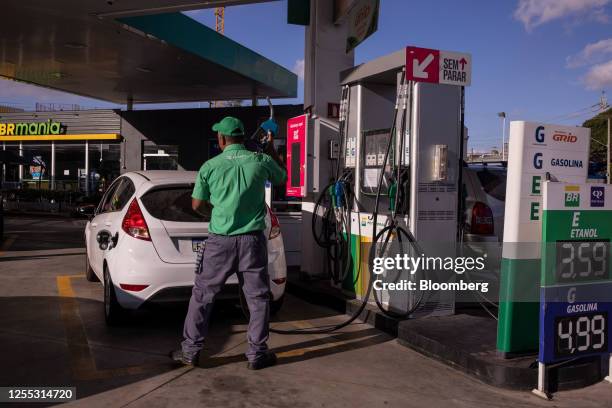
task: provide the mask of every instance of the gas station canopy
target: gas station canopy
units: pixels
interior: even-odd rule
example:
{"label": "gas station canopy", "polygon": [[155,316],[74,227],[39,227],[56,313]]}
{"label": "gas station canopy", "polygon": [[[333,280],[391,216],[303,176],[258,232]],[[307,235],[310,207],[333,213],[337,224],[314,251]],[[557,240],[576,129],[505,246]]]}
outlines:
{"label": "gas station canopy", "polygon": [[179,12],[184,10],[258,2],[254,1],[211,1],[201,2],[173,0],[123,0],[119,1],[95,0],[4,0],[2,6],[2,23],[0,27],[0,76],[71,93],[121,104],[131,100],[135,103],[158,103],[213,100],[248,99],[269,96],[274,98],[295,97],[297,92],[297,76],[281,66]]}

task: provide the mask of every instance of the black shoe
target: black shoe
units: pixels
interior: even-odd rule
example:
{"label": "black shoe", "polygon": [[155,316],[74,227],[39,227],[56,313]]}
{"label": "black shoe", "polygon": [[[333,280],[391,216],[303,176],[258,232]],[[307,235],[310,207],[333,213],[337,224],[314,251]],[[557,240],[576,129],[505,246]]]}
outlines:
{"label": "black shoe", "polygon": [[182,350],[176,350],[171,352],[169,356],[173,361],[181,364],[187,366],[197,366],[199,362],[199,357],[200,353],[199,352],[192,356],[187,356],[189,355],[184,354]]}
{"label": "black shoe", "polygon": [[262,356],[255,361],[247,363],[247,368],[251,370],[258,370],[262,369],[276,365],[277,361],[277,358],[274,352],[268,352]]}

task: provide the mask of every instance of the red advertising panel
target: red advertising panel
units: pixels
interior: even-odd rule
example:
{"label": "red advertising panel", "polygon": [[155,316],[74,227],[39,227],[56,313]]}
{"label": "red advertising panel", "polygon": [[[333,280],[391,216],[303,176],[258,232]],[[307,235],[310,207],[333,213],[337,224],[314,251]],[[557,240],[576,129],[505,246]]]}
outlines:
{"label": "red advertising panel", "polygon": [[286,196],[291,197],[306,197],[306,188],[305,184],[306,180],[305,173],[306,166],[307,120],[307,115],[302,115],[288,120],[287,125],[287,175]]}
{"label": "red advertising panel", "polygon": [[413,81],[420,82],[439,83],[440,51],[438,50],[415,47],[410,46],[406,48],[406,79]]}

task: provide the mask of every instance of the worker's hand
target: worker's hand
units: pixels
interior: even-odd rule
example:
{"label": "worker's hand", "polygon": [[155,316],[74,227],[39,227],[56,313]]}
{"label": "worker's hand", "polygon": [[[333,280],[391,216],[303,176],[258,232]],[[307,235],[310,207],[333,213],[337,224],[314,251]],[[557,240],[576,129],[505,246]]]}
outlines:
{"label": "worker's hand", "polygon": [[274,144],[274,137],[273,132],[268,131],[267,133],[266,140],[265,149],[266,153],[272,153],[276,151]]}
{"label": "worker's hand", "polygon": [[271,118],[261,124],[260,127],[265,133],[262,142],[262,146],[264,146],[264,150],[266,153],[270,153],[269,147],[274,148],[273,141],[274,143],[274,135],[278,134],[278,124]]}

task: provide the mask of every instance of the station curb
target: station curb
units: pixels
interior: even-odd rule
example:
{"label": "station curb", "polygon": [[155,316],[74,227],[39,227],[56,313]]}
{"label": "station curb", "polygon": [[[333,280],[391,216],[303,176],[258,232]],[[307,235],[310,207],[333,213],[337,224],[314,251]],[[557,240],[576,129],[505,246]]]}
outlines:
{"label": "station curb", "polygon": [[[468,330],[478,337],[483,335],[475,328],[497,324],[489,318],[466,314],[399,321],[386,316],[375,306],[368,304],[358,319],[396,338],[399,344],[427,357],[434,359],[479,381],[497,388],[518,391],[529,391],[537,385],[537,369],[532,366],[537,357],[535,354],[514,359],[505,359],[497,354],[493,336],[483,348],[473,350],[465,344],[460,344],[456,335],[441,334],[432,329],[432,322],[442,322],[452,330],[465,326],[467,320],[473,327]],[[288,274],[287,291],[293,295],[309,303],[327,307],[344,314],[351,315],[361,307],[361,300],[349,297],[339,290],[331,287],[327,279],[309,279],[296,270],[290,270]],[[549,387],[554,391],[575,389],[595,384],[603,379],[605,368],[601,359],[586,358],[571,365],[552,368],[549,375],[557,379]],[[486,327],[486,331],[495,334],[496,330]]]}

